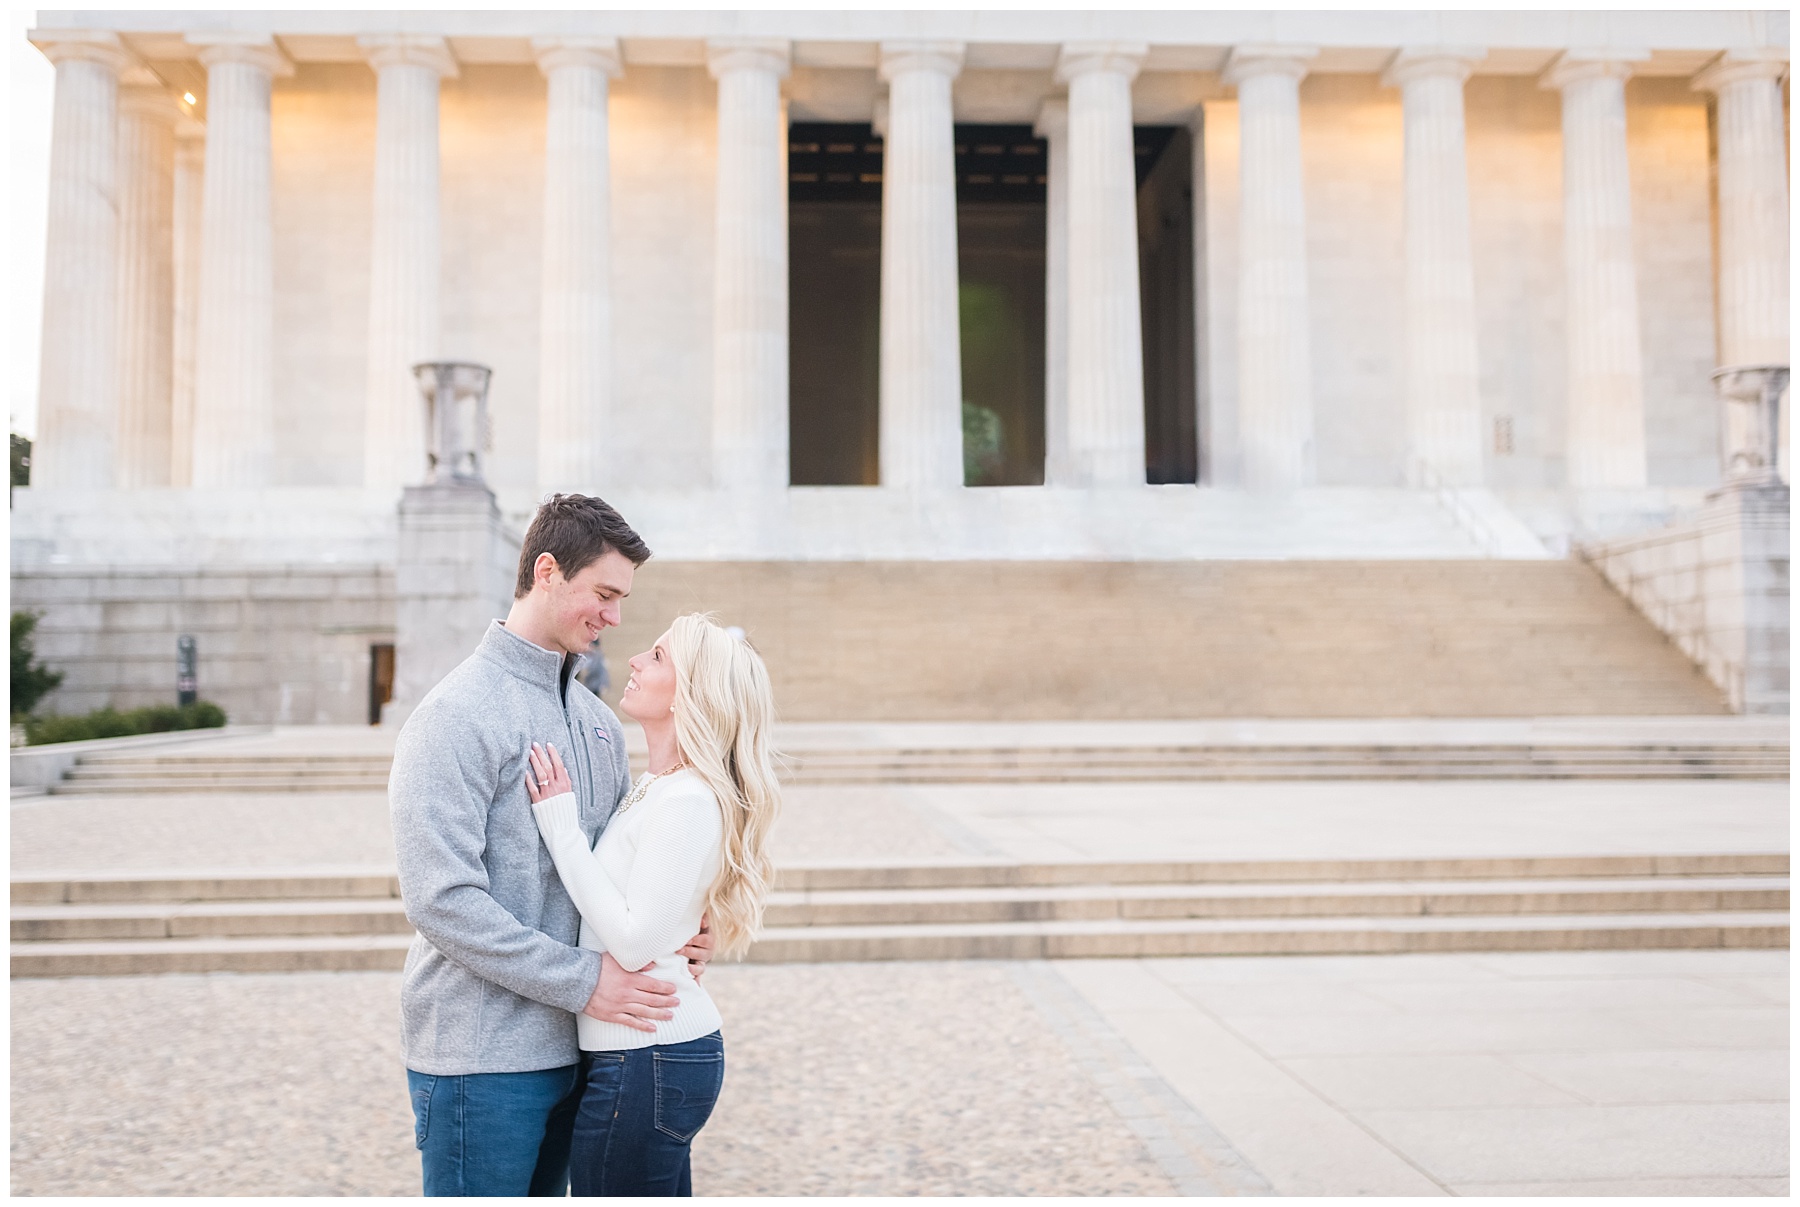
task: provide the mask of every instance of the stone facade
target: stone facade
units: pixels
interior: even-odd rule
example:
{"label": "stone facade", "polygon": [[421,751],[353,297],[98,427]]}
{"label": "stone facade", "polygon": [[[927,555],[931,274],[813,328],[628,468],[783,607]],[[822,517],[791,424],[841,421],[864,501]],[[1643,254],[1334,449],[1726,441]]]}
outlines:
{"label": "stone facade", "polygon": [[[1710,376],[1734,357],[1785,363],[1786,166],[1781,136],[1788,25],[1785,12],[1443,13],[1023,12],[666,13],[644,12],[41,13],[32,40],[58,65],[37,484],[17,495],[14,584],[268,571],[273,563],[397,565],[403,541],[396,507],[425,470],[413,360],[470,360],[493,368],[487,477],[505,527],[519,529],[546,490],[598,492],[623,508],[666,560],[1544,557],[1580,539],[1641,529],[1692,508],[1721,481],[1726,422]],[[787,353],[809,334],[787,324],[786,122],[870,123],[881,136],[880,487],[788,487]],[[956,129],[968,123],[1034,128],[1046,139],[1046,486],[962,487]],[[1198,486],[1146,485],[1144,333],[1131,147],[1147,125],[1190,136]]]}

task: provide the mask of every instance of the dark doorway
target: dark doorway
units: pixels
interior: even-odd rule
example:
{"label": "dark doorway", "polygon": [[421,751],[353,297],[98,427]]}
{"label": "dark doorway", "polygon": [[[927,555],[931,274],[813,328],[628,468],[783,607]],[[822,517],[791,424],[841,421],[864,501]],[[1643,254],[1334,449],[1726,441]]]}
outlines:
{"label": "dark doorway", "polygon": [[1042,484],[1044,476],[1045,338],[1047,147],[1027,126],[960,125],[955,128],[961,374],[963,390],[964,482],[969,486]]}
{"label": "dark doorway", "polygon": [[882,142],[867,124],[796,123],[789,128],[790,483],[794,485],[873,485],[879,482],[879,340]]}
{"label": "dark doorway", "polygon": [[370,645],[369,701],[369,725],[380,724],[382,707],[392,699],[395,669],[395,645],[382,643]]}
{"label": "dark doorway", "polygon": [[1138,173],[1138,232],[1145,403],[1146,479],[1151,484],[1194,483],[1200,481],[1195,333],[1193,153],[1190,131],[1181,127],[1137,127],[1135,137]]}

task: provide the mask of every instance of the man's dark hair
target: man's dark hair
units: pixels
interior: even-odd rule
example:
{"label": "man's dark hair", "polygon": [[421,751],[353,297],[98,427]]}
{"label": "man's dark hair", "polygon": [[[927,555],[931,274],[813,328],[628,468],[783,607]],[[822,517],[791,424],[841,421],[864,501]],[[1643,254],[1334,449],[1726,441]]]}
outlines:
{"label": "man's dark hair", "polygon": [[540,554],[550,553],[565,578],[572,578],[610,550],[615,550],[638,567],[651,557],[651,550],[615,509],[599,498],[575,494],[553,494],[540,506],[523,540],[514,597],[522,600],[532,590],[536,562]]}

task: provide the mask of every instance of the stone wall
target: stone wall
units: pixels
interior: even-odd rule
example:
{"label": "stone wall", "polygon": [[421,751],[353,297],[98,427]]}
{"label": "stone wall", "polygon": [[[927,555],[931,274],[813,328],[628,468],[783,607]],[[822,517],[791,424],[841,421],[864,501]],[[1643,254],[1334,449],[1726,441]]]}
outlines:
{"label": "stone wall", "polygon": [[204,567],[200,566],[14,566],[11,607],[41,612],[36,644],[40,661],[65,675],[64,684],[40,705],[40,711],[78,713],[109,705],[120,709],[176,701],[176,637],[189,633],[197,638],[199,696],[222,706],[233,723],[367,723],[371,645],[394,642],[394,578],[392,566],[365,565]]}
{"label": "stone wall", "polygon": [[1724,691],[1734,711],[1756,713],[1789,712],[1789,490],[1725,488],[1711,497],[1696,517],[1656,531],[1583,548],[1583,555],[1658,628],[1667,634]]}

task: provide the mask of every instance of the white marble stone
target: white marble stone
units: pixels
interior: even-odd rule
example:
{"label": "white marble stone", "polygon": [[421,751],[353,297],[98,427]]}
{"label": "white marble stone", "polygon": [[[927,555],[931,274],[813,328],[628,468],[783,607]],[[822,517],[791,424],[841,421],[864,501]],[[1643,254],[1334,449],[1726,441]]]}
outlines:
{"label": "white marble stone", "polygon": [[382,709],[381,723],[398,727],[431,689],[478,646],[491,621],[505,617],[512,601],[522,538],[504,523],[492,494],[484,488],[410,487],[403,492],[398,518],[398,547],[394,581],[395,673],[392,700]]}
{"label": "white marble stone", "polygon": [[1045,375],[1045,447],[1044,482],[1049,485],[1072,484],[1068,438],[1068,324],[1069,300],[1068,251],[1068,106],[1065,98],[1044,100],[1034,125],[1034,133],[1046,142],[1047,171],[1046,196]]}
{"label": "white marble stone", "polygon": [[204,179],[205,127],[196,119],[185,115],[176,122],[172,201],[172,260],[170,444],[169,486],[184,487],[192,486],[195,367]]}
{"label": "white marble stone", "polygon": [[1695,86],[1717,94],[1717,134],[1719,363],[1724,366],[1789,363],[1788,255],[1788,194],[1785,127],[1781,80],[1789,68],[1785,49],[1757,50],[1730,50],[1696,79]]}
{"label": "white marble stone", "polygon": [[780,86],[789,69],[790,46],[781,40],[723,39],[708,42],[708,69],[718,83],[718,133],[715,242],[712,431],[714,485],[723,490],[784,488],[789,480],[788,365],[788,290],[785,128]]}
{"label": "white marble stone", "polygon": [[43,321],[40,357],[38,433],[33,450],[33,481],[41,485],[79,489],[104,488],[113,485],[118,381],[117,316],[118,166],[116,122],[119,75],[133,62],[118,35],[107,30],[35,30],[30,39],[56,65],[45,264]]}
{"label": "white marble stone", "polygon": [[1289,489],[1311,485],[1315,475],[1306,211],[1302,175],[1299,85],[1316,48],[1283,45],[1234,47],[1223,78],[1237,87],[1240,127],[1240,201],[1238,209],[1237,384],[1239,442],[1243,484],[1254,489]]}
{"label": "white marble stone", "polygon": [[609,403],[613,363],[611,221],[608,108],[609,82],[622,71],[618,43],[611,38],[546,38],[532,43],[548,87],[535,486],[541,492],[591,489],[603,480],[604,447],[611,434]]}
{"label": "white marble stone", "polygon": [[271,91],[273,76],[293,69],[271,36],[223,32],[187,36],[207,70],[207,129],[195,364],[192,483],[201,488],[261,487],[271,484],[273,455],[273,294],[271,204]]}
{"label": "white marble stone", "polygon": [[1640,322],[1632,232],[1624,85],[1635,61],[1648,57],[1647,52],[1626,50],[1566,53],[1544,78],[1545,86],[1562,92],[1565,295],[1568,354],[1567,483],[1574,488],[1633,489],[1647,484]]}
{"label": "white marble stone", "polygon": [[1056,79],[1068,86],[1067,349],[1067,448],[1071,484],[1114,487],[1145,482],[1144,396],[1131,86],[1148,47],[1138,43],[1066,43],[1059,54]]}
{"label": "white marble stone", "polygon": [[174,332],[174,215],[175,125],[182,115],[174,97],[146,70],[129,72],[119,94],[118,417],[115,470],[117,485],[126,488],[170,485]]}
{"label": "white marble stone", "polygon": [[1658,530],[1586,546],[1582,554],[1707,673],[1738,712],[1784,714],[1789,711],[1789,495],[1786,486],[1728,487],[1714,493],[1697,515]]}
{"label": "white marble stone", "polygon": [[412,374],[413,364],[440,359],[440,283],[439,90],[441,78],[456,76],[458,66],[443,38],[397,33],[359,39],[359,45],[377,75],[378,89],[370,284],[363,480],[366,486],[390,488],[422,482],[426,472],[424,406]]}
{"label": "white marble stone", "polygon": [[879,71],[889,87],[884,159],[880,325],[880,476],[883,486],[942,489],[962,484],[961,386],[952,83],[962,66],[963,48],[960,43],[895,41],[883,43]]}
{"label": "white marble stone", "polygon": [[1484,52],[1470,49],[1422,47],[1402,49],[1388,69],[1384,80],[1402,88],[1406,124],[1405,179],[1406,378],[1409,480],[1417,486],[1433,479],[1458,488],[1482,484],[1484,466],[1463,96],[1463,83]]}

